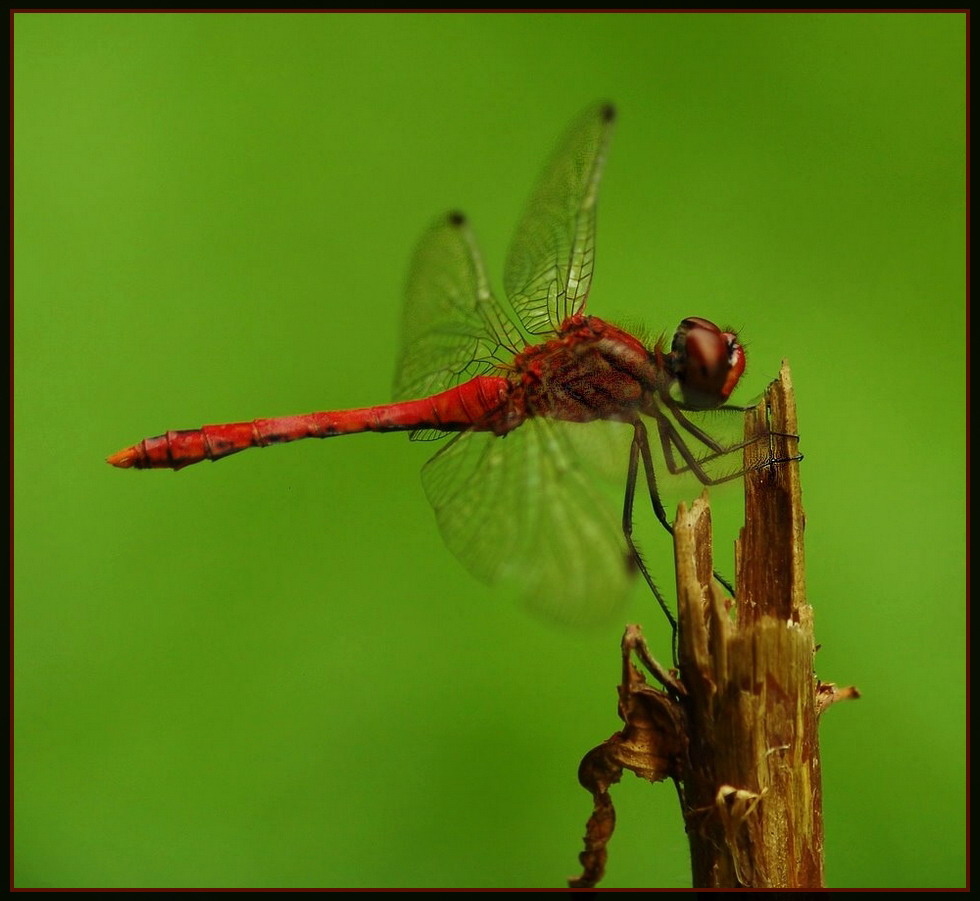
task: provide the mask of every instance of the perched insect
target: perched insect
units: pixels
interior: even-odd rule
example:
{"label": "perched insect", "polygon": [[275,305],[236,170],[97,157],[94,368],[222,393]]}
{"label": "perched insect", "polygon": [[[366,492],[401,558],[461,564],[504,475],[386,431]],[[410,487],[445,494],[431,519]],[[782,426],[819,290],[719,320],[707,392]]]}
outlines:
{"label": "perched insect", "polygon": [[[567,621],[601,619],[622,598],[636,569],[643,574],[675,629],[674,617],[641,558],[632,537],[633,501],[641,463],[657,519],[671,530],[658,490],[645,419],[655,423],[668,470],[691,472],[707,485],[733,476],[712,477],[706,465],[738,447],[716,440],[691,417],[699,411],[734,408],[725,405],[745,368],[745,354],[735,334],[697,316],[683,319],[669,347],[660,341],[650,347],[632,333],[584,312],[593,276],[597,191],[616,113],[611,104],[590,108],[567,132],[539,180],[509,250],[505,271],[506,304],[495,298],[467,221],[461,213],[445,214],[430,227],[417,248],[408,284],[401,352],[394,385],[395,402],[373,407],[298,415],[167,432],[111,455],[107,462],[121,468],[181,468],[203,460],[215,460],[250,447],[363,432],[408,431],[417,439],[449,438],[423,468],[423,483],[447,545],[476,576],[492,582],[508,577],[519,579],[532,603]],[[625,500],[620,518],[580,461],[583,430],[596,428],[604,420],[629,438]]]}

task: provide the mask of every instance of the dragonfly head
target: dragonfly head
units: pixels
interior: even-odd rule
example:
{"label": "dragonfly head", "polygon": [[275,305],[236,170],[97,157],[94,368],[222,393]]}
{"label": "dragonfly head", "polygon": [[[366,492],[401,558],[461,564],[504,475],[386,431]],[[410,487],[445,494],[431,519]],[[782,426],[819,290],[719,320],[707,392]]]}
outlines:
{"label": "dragonfly head", "polygon": [[667,367],[676,380],[685,404],[694,409],[711,409],[726,403],[745,369],[745,353],[734,332],[724,332],[713,323],[703,318],[689,317],[682,321],[674,335],[670,352],[666,357]]}

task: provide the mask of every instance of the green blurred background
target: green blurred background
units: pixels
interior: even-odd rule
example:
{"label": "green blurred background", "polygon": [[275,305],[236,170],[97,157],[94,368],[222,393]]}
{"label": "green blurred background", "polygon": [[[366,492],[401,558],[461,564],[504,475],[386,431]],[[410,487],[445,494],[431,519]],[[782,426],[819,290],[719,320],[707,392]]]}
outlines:
{"label": "green blurred background", "polygon": [[[821,724],[828,885],[839,887],[952,887],[965,885],[965,17],[959,14],[315,14],[15,14],[15,857],[17,886],[384,887],[558,887],[574,872],[591,800],[575,781],[580,756],[614,732],[621,619],[584,633],[534,620],[511,595],[475,583],[443,546],[417,476],[433,446],[377,434],[270,449],[173,474],[113,471],[104,455],[167,428],[380,402],[389,397],[407,260],[424,225],[453,206],[470,213],[498,289],[508,239],[534,178],[562,129],[588,103],[609,97],[621,112],[602,189],[593,313],[662,331],[692,313],[741,328],[751,360],[740,399],[751,398],[790,360],[800,409],[809,596],[815,609],[821,678],[860,687],[864,699],[829,710]],[[687,844],[673,789],[627,777],[613,790],[619,816],[604,887],[689,887]],[[718,566],[730,572],[741,494],[714,492]],[[667,658],[667,632],[648,595],[637,588],[626,618],[643,622],[659,655]],[[669,542],[646,525],[649,565],[670,584]]]}

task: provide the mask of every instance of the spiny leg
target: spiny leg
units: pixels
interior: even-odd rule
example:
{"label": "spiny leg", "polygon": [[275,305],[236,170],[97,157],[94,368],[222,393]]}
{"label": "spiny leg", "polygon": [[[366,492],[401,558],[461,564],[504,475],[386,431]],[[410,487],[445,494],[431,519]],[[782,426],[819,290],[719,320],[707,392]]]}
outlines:
{"label": "spiny leg", "polygon": [[[659,494],[655,467],[645,424],[638,419],[633,422],[634,434],[631,444],[623,516],[623,531],[630,554],[661,607],[671,626],[673,660],[677,660],[677,623],[660,590],[653,580],[632,537],[633,525],[633,509],[639,461],[642,457],[650,500],[657,519],[671,537],[674,533]],[[729,447],[724,447],[677,410],[672,410],[679,424],[694,437],[713,452],[699,460],[689,448],[672,422],[660,410],[655,413],[661,445],[669,470],[673,473],[691,471],[705,485],[716,485],[744,475],[744,469],[716,478],[707,473],[701,464],[750,445],[771,435],[762,434]],[[717,571],[713,571],[713,576],[731,597],[735,595],[734,587],[727,578]],[[678,467],[673,458],[672,448],[677,449],[687,465]],[[775,459],[771,451],[765,465],[784,461]]]}
{"label": "spiny leg", "polygon": [[[712,486],[741,477],[749,470],[741,467],[723,476],[711,477],[704,468],[704,464],[746,448],[765,440],[769,443],[770,449],[767,459],[750,468],[761,468],[785,462],[798,461],[802,457],[777,458],[772,447],[772,438],[780,436],[797,440],[798,436],[766,431],[730,445],[723,445],[685,416],[681,406],[670,404],[669,409],[677,424],[712,452],[698,458],[686,444],[675,426],[662,411],[654,411],[662,447],[669,471],[674,475],[690,471],[705,485]],[[743,412],[750,408],[726,406],[715,412]],[[674,459],[673,452],[675,447],[687,465],[678,465]]]}
{"label": "spiny leg", "polygon": [[767,468],[771,478],[778,463],[799,462],[803,460],[803,455],[799,453],[788,457],[777,455],[775,438],[784,438],[799,441],[799,435],[776,431],[771,428],[772,408],[769,398],[767,394],[766,411],[766,436],[768,436],[769,450],[767,459],[756,464],[755,469]]}
{"label": "spiny leg", "polygon": [[[649,443],[648,435],[645,424],[638,419],[634,424],[634,436],[633,445],[638,445],[643,461],[651,502],[658,520],[672,537],[674,530],[666,515],[657,486],[656,472]],[[734,589],[730,582],[721,574],[717,571],[713,571],[714,578],[720,583],[730,596],[734,597]],[[667,445],[661,429],[661,439],[664,444],[664,452],[667,456]],[[669,420],[663,420],[669,426]],[[662,420],[658,417],[658,425]]]}
{"label": "spiny leg", "polygon": [[[677,663],[677,621],[649,572],[632,537],[633,525],[633,508],[640,454],[642,453],[640,434],[644,435],[642,442],[645,443],[645,428],[637,420],[634,424],[634,437],[631,443],[622,522],[622,528],[629,552],[635,564],[640,571],[670,624],[671,634],[672,659]],[[672,535],[672,528],[666,519],[666,515],[654,489],[650,489],[658,519]],[[650,449],[647,442],[647,455]]]}

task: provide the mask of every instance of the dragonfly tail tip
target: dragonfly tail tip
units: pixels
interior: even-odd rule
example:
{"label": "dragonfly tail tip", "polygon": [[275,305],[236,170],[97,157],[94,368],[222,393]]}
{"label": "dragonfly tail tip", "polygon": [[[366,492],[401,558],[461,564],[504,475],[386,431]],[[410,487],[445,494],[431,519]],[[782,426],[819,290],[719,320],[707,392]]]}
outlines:
{"label": "dragonfly tail tip", "polygon": [[135,464],[138,455],[133,447],[129,447],[112,454],[106,458],[106,462],[115,467],[120,468],[130,468]]}

